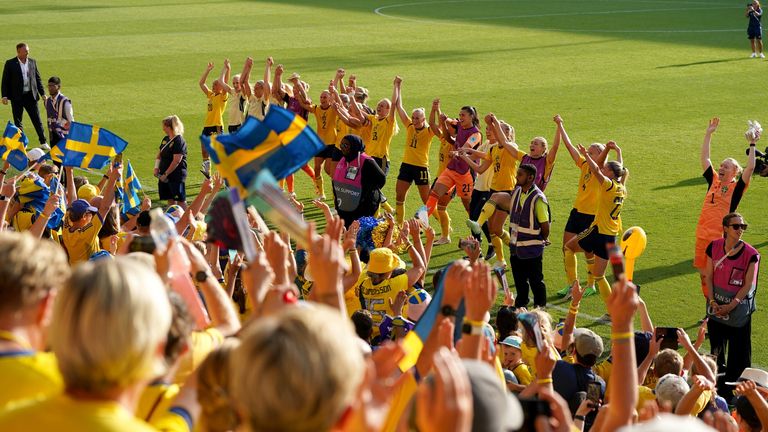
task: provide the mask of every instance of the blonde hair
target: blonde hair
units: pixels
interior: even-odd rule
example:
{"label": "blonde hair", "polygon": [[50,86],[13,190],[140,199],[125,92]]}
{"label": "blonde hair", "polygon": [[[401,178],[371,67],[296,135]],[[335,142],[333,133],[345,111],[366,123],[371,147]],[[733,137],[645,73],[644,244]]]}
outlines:
{"label": "blonde hair", "polygon": [[177,115],[171,115],[163,119],[163,124],[167,127],[171,128],[175,135],[183,135],[184,132],[184,128],[183,124]]}
{"label": "blonde hair", "polygon": [[122,389],[165,373],[165,363],[159,345],[165,342],[171,322],[171,309],[166,290],[158,275],[134,260],[116,256],[115,260],[103,260],[81,264],[75,269],[69,282],[60,292],[55,303],[51,335],[52,345],[66,387],[84,390],[92,394],[99,394],[109,390]]}
{"label": "blonde hair", "polygon": [[232,372],[229,366],[232,354],[236,348],[240,346],[240,340],[235,338],[228,338],[216,349],[210,353],[198,368],[198,383],[197,400],[201,407],[200,430],[206,432],[223,432],[234,430],[237,426],[237,417],[233,407],[230,383]]}
{"label": "blonde hair", "polygon": [[514,142],[516,141],[515,130],[513,126],[512,126],[508,123],[502,120],[500,121],[499,121],[501,129],[505,134],[508,141]]}
{"label": "blonde hair", "polygon": [[365,371],[364,359],[356,344],[357,337],[350,321],[336,310],[319,305],[311,309],[301,308],[288,308],[278,314],[261,319],[244,332],[241,346],[233,353],[231,365],[233,373],[231,381],[234,399],[243,420],[253,431],[278,431],[305,432],[328,431],[350,405],[356,396]]}
{"label": "blonde hair", "polygon": [[722,161],[724,162],[729,162],[733,164],[736,168],[736,173],[734,178],[738,178],[741,174],[743,172],[743,168],[737,160],[733,158],[727,158]]}
{"label": "blonde hair", "polygon": [[[552,322],[552,318],[545,310],[538,308],[528,312],[529,313],[536,316],[541,330],[542,335],[546,341],[548,341],[550,345],[554,346]],[[535,346],[535,340],[530,340],[527,332],[523,331],[522,336],[523,341],[530,346]]]}
{"label": "blonde hair", "polygon": [[61,287],[70,275],[70,268],[65,254],[59,246],[50,241],[38,239],[27,232],[18,233],[6,231],[0,233],[0,291],[0,311],[15,312],[36,304],[50,292]]}
{"label": "blonde hair", "polygon": [[[387,98],[383,98],[377,103],[385,102],[389,105],[389,109],[391,110],[396,109],[393,105],[392,101],[391,101]],[[397,135],[399,132],[399,126],[397,121],[396,121],[393,116],[394,128],[392,135],[393,136]]]}
{"label": "blonde hair", "polygon": [[532,139],[532,142],[536,142],[535,141],[541,142],[544,148],[544,152],[545,154],[548,150],[548,142],[546,138],[541,136],[537,136]]}

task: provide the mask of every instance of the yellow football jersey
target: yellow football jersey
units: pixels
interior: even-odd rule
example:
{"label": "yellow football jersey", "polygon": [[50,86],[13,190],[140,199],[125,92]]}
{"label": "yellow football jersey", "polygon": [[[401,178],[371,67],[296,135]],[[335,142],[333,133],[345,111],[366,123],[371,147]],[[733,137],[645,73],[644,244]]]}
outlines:
{"label": "yellow football jersey", "polygon": [[336,115],[336,122],[337,140],[336,144],[337,148],[340,148],[340,143],[343,138],[347,135],[355,133],[352,129],[348,126]]}
{"label": "yellow football jersey", "polygon": [[438,175],[443,172],[446,168],[451,159],[449,153],[454,150],[453,145],[448,142],[445,138],[440,138],[439,164]]}
{"label": "yellow football jersey", "polygon": [[498,191],[511,191],[516,186],[516,176],[519,159],[525,154],[518,150],[518,159],[503,147],[498,145],[491,147],[489,155],[491,162],[491,167],[493,170],[493,178],[491,182],[491,189]]}
{"label": "yellow football jersey", "polygon": [[429,152],[434,134],[432,130],[426,125],[422,128],[417,130],[411,121],[406,126],[407,129],[403,162],[412,165],[422,167],[429,167]]}
{"label": "yellow football jersey", "polygon": [[50,396],[60,393],[63,388],[62,378],[59,372],[55,356],[51,353],[27,351],[0,353],[0,382],[4,384],[0,388],[0,409],[4,408],[23,400]]}
{"label": "yellow football jersey", "polygon": [[204,125],[206,127],[223,126],[223,114],[226,108],[226,104],[228,99],[228,93],[224,92],[216,94],[211,91],[207,93],[208,100],[207,105],[207,110]]}
{"label": "yellow football jersey", "polygon": [[[368,114],[367,118],[370,125],[370,135],[365,143],[366,145],[366,154],[375,157],[381,158],[385,157],[389,158],[389,150],[392,137],[393,137],[396,125],[394,118],[386,117],[380,121],[376,115]],[[363,136],[364,140],[367,137]]]}
{"label": "yellow football jersey", "polygon": [[596,225],[600,234],[616,236],[621,230],[621,212],[626,194],[626,190],[623,184],[611,179],[609,183],[603,183],[602,188],[599,189],[598,204],[598,210],[595,219],[591,225]]}
{"label": "yellow football jersey", "polygon": [[138,402],[135,414],[136,417],[149,423],[160,418],[166,412],[171,408],[174,401],[180,390],[179,385],[166,383],[152,383],[145,388]]}
{"label": "yellow football jersey", "polygon": [[586,162],[585,158],[582,157],[577,165],[580,167],[580,175],[576,198],[573,207],[580,213],[590,215],[595,215],[597,211],[597,202],[599,190],[599,184],[591,172],[589,166]]}
{"label": "yellow football jersey", "polygon": [[367,310],[372,314],[375,329],[373,334],[378,334],[378,327],[384,318],[384,315],[393,313],[388,303],[395,300],[398,292],[405,291],[409,294],[414,290],[413,287],[408,285],[408,277],[405,273],[390,278],[377,285],[373,285],[370,278],[366,277],[360,286]]}
{"label": "yellow football jersey", "polygon": [[223,343],[224,337],[218,329],[214,328],[209,328],[201,331],[193,331],[190,337],[189,350],[181,357],[179,367],[174,378],[174,383],[179,384],[183,384],[187,378],[203,361],[213,350]]}
{"label": "yellow football jersey", "polygon": [[316,131],[318,135],[326,145],[335,145],[338,143],[337,128],[337,112],[330,106],[324,109],[317,105],[312,105],[310,111],[315,115],[316,121]]}

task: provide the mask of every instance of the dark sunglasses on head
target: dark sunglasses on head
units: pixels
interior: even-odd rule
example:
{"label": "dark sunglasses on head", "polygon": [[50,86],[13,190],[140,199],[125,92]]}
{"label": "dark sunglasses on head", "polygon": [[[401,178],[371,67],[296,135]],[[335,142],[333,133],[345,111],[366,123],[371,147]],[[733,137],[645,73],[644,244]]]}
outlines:
{"label": "dark sunglasses on head", "polygon": [[734,229],[740,229],[746,231],[748,227],[748,224],[731,224],[730,227]]}

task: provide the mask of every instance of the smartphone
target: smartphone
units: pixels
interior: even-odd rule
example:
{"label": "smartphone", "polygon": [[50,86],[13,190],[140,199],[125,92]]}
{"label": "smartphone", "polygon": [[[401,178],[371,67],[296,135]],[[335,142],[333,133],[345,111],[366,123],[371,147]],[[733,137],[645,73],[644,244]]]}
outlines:
{"label": "smartphone", "polygon": [[611,243],[607,245],[608,252],[610,264],[611,264],[614,278],[614,281],[618,281],[624,273],[624,258],[620,248],[618,244]]}
{"label": "smartphone", "polygon": [[657,341],[660,340],[662,341],[660,347],[661,350],[669,348],[669,349],[678,350],[678,341],[677,328],[665,327],[655,327],[655,337]]}
{"label": "smartphone", "polygon": [[523,313],[518,315],[518,321],[522,324],[525,331],[529,339],[534,340],[536,344],[537,350],[540,352],[544,350],[544,341],[538,321],[538,316],[528,313]]}
{"label": "smartphone", "polygon": [[517,431],[524,432],[531,432],[536,431],[535,422],[536,418],[540,416],[551,417],[551,412],[549,404],[545,401],[533,398],[518,398],[524,414],[524,419],[522,427]]}
{"label": "smartphone", "polygon": [[600,383],[596,381],[590,381],[587,386],[587,394],[586,398],[593,403],[594,408],[597,408],[599,404],[601,396],[601,392],[602,388]]}
{"label": "smartphone", "polygon": [[460,239],[458,244],[458,248],[461,249],[465,249],[463,248],[467,247],[474,251],[477,247],[477,243],[476,242],[472,242],[465,239]]}

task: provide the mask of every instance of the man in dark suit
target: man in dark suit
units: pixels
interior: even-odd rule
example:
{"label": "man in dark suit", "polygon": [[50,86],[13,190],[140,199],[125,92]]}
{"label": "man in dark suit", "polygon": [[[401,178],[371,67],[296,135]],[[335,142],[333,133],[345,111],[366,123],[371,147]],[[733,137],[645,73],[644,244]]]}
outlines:
{"label": "man in dark suit", "polygon": [[37,102],[41,96],[45,96],[44,89],[35,60],[28,57],[29,49],[26,43],[21,43],[16,46],[17,50],[17,56],[5,62],[2,78],[2,103],[6,105],[11,102],[14,124],[23,130],[22,121],[23,112],[25,109],[38,135],[40,144],[46,144],[45,132],[43,128]]}

